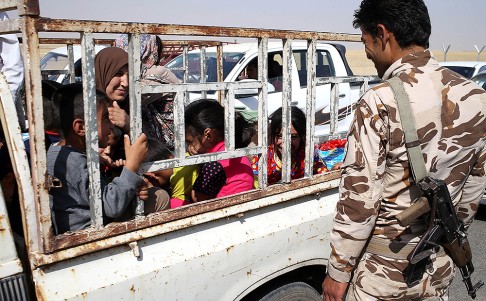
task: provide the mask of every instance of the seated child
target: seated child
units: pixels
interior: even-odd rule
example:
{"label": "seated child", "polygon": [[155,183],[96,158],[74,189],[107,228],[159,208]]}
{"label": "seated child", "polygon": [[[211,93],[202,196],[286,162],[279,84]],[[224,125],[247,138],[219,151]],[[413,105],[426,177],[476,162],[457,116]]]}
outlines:
{"label": "seated child", "polygon": [[[74,231],[87,228],[91,225],[89,198],[89,175],[87,167],[84,112],[82,84],[69,84],[58,89],[53,97],[60,111],[60,123],[63,137],[57,145],[51,145],[47,154],[47,170],[48,174],[60,180],[62,187],[50,189],[51,209],[55,233],[59,234],[69,231]],[[126,161],[120,176],[113,179],[112,183],[106,184],[105,179],[101,176],[101,186],[103,209],[103,218],[105,224],[111,220],[120,216],[131,202],[143,180],[136,172],[147,155],[147,144],[146,137],[143,133],[132,145],[127,134],[124,138]],[[106,147],[113,128],[108,112],[108,101],[103,94],[97,92],[96,99],[98,126],[98,141],[100,149]]]}
{"label": "seated child", "polygon": [[[148,214],[168,209],[170,206],[168,190],[170,189],[169,179],[172,177],[172,169],[165,169],[144,173],[144,181],[146,185],[140,190],[139,195],[140,199],[144,201],[144,210],[145,214]],[[164,144],[160,141],[152,138],[147,138],[148,150],[148,155],[144,162],[153,162],[173,158],[172,154]]]}
{"label": "seated child", "polygon": [[[267,156],[268,160],[267,167],[267,184],[271,185],[281,181],[282,175],[282,150],[283,146],[282,133],[282,108],[278,108],[269,118],[269,144]],[[305,164],[304,166],[305,153],[306,118],[304,112],[296,106],[291,106],[291,180],[304,177]],[[320,158],[316,148],[314,155],[314,159],[313,174],[319,174],[328,171],[325,164]],[[255,176],[258,177],[258,156],[254,156],[252,164]]]}
{"label": "seated child", "polygon": [[[174,168],[172,176],[170,178],[170,184],[172,192],[171,195],[170,204],[171,208],[175,208],[193,203],[192,200],[192,188],[194,183],[197,178],[199,170],[199,165],[188,165]],[[190,155],[190,153],[186,153],[186,157]]]}
{"label": "seated child", "polygon": [[[197,202],[213,198],[221,197],[250,190],[254,188],[253,181],[253,173],[249,159],[245,156],[242,157],[222,160],[213,162],[203,163],[200,168],[199,174],[192,188],[192,201]],[[186,107],[185,114],[185,128],[186,141],[189,153],[193,155],[209,153],[220,152],[225,150],[224,132],[224,109],[216,100],[200,99],[191,103]],[[248,146],[255,131],[253,127],[237,112],[235,118],[235,147],[239,148]]]}

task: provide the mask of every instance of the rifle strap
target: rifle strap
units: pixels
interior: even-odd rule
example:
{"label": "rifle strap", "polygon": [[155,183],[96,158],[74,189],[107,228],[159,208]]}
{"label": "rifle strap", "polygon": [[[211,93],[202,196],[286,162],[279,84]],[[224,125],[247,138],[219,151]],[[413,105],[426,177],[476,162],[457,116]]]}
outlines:
{"label": "rifle strap", "polygon": [[415,183],[419,183],[422,179],[426,177],[428,173],[427,173],[415,125],[414,115],[411,109],[409,97],[404,88],[402,80],[397,76],[387,80],[395,96],[396,102],[397,100],[398,109],[405,137],[405,145],[408,154],[411,172]]}

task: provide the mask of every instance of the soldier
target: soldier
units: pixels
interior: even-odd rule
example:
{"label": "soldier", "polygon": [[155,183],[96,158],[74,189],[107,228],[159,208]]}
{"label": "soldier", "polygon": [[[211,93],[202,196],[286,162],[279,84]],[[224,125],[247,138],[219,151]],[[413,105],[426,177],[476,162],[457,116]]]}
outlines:
{"label": "soldier", "polygon": [[[426,227],[423,221],[417,220],[406,228],[398,224],[396,216],[411,205],[420,195],[419,189],[413,185],[401,122],[393,92],[387,82],[368,90],[356,105],[354,121],[350,129],[340,188],[340,198],[335,212],[328,269],[328,273],[323,283],[323,300],[394,300],[447,300],[449,287],[454,277],[455,267],[452,260],[442,249],[430,257],[429,263],[418,285],[408,287],[404,278],[404,272],[408,265],[407,257],[419,240]],[[427,8],[422,0],[363,0],[354,15],[353,25],[360,28],[367,57],[372,60],[379,75],[384,80],[397,76],[403,81],[405,90],[409,97],[421,148],[427,171],[431,177],[443,180],[447,185],[459,218],[468,226],[472,221],[486,185],[486,92],[474,83],[439,65],[428,49],[431,26]]]}

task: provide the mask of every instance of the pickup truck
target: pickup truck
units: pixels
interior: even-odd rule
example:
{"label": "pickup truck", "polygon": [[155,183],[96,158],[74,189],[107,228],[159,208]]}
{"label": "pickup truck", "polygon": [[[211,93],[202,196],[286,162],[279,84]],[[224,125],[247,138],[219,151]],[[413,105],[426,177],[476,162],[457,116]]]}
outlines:
{"label": "pickup truck", "polygon": [[[204,52],[199,49],[191,51],[187,54],[187,66],[184,66],[184,55],[180,55],[165,65],[170,69],[181,79],[189,83],[214,82],[218,80],[216,71],[217,47],[208,47]],[[245,78],[246,68],[258,59],[258,43],[240,43],[223,45],[222,61],[224,82],[249,81],[254,81],[258,80]],[[345,77],[354,76],[346,60],[346,49],[342,44],[319,42],[316,46],[316,78]],[[304,41],[294,41],[292,45],[292,52],[290,69],[286,71],[290,74],[291,96],[291,105],[296,105],[302,109],[306,108],[307,82],[307,64],[308,44]],[[269,42],[267,70],[268,78],[268,114],[272,113],[278,108],[282,106],[283,54],[283,42]],[[336,131],[346,132],[352,119],[352,104],[358,99],[360,92],[360,85],[353,85],[348,82],[344,82],[338,85],[338,104],[339,120]],[[321,136],[329,133],[331,93],[331,84],[317,86],[315,103],[316,109],[316,121],[315,136]],[[235,108],[251,118],[255,118],[258,111],[258,89],[239,89],[235,91]],[[191,100],[201,98],[201,93],[193,92],[189,96]],[[205,71],[201,73],[201,55],[205,56]],[[206,97],[215,97],[215,90],[208,93]]]}
{"label": "pickup truck", "polygon": [[[284,121],[290,120],[290,103],[295,100],[292,92],[303,84],[297,81],[295,65],[302,67],[304,60],[293,60],[292,50],[302,41],[307,45],[307,93],[303,94],[307,119],[306,148],[306,161],[312,163],[317,90],[319,86],[328,85],[330,126],[328,138],[341,133],[337,130],[339,94],[349,93],[339,86],[356,82],[364,90],[369,77],[335,77],[344,63],[329,45],[321,48],[321,42],[360,42],[360,36],[338,33],[199,26],[56,19],[42,17],[38,0],[9,0],[0,2],[0,11],[17,10],[18,18],[0,22],[0,34],[10,32],[20,33],[22,37],[22,52],[25,63],[25,90],[30,139],[30,161],[28,161],[7,81],[0,74],[0,119],[9,153],[18,197],[0,191],[0,300],[220,300],[224,301],[277,300],[321,300],[321,284],[326,272],[327,257],[330,252],[329,239],[333,215],[338,198],[339,170],[313,176],[311,164],[306,164],[304,178],[290,181],[290,129],[285,130],[281,184],[267,185],[266,157],[268,146],[267,124],[271,98],[270,83],[267,77],[267,59],[272,52],[269,39],[282,40],[282,84],[281,102]],[[174,114],[176,130],[174,159],[146,163],[138,173],[245,156],[259,156],[258,188],[247,192],[136,217],[127,221],[103,224],[98,160],[97,129],[94,74],[95,38],[108,34],[129,33],[129,53],[131,138],[141,133],[141,95],[153,93],[175,93]],[[57,44],[81,44],[81,69],[84,88],[86,135],[89,142],[86,151],[89,165],[91,225],[89,229],[54,235],[48,189],[60,185],[47,175],[41,82],[42,78],[39,45],[43,36],[56,32]],[[259,75],[257,80],[228,82],[223,80],[224,67],[222,58],[216,61],[216,82],[200,81],[203,77],[179,84],[147,86],[140,82],[140,33],[156,34],[164,38],[202,36],[217,41],[240,38],[256,39],[258,46]],[[226,152],[191,156],[185,156],[184,104],[188,103],[192,92],[215,96],[226,108],[225,130],[229,137],[234,131],[233,114],[236,107],[242,105],[236,102],[237,91],[258,90],[258,137],[256,145],[235,149],[232,139],[226,139]],[[334,62],[329,77],[316,77],[320,49]],[[236,63],[232,76],[236,76],[253,57],[242,56]],[[14,220],[21,222],[21,229],[14,231],[11,225]],[[9,213],[5,207],[18,206],[18,213]],[[80,40],[72,39],[72,33],[79,34]],[[216,53],[223,54],[223,48],[218,46]]]}

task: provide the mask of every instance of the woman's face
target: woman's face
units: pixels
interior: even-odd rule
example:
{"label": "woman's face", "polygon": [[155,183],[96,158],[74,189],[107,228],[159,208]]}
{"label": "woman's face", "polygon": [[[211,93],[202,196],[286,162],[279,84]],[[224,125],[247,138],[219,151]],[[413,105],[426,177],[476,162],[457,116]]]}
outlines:
{"label": "woman's face", "polygon": [[110,81],[105,91],[107,96],[111,101],[115,101],[119,102],[125,100],[128,94],[128,90],[129,86],[128,81],[128,66],[123,66],[118,72]]}
{"label": "woman's face", "polygon": [[[290,130],[291,138],[291,154],[292,156],[298,152],[302,139],[296,130],[292,125]],[[281,159],[282,155],[283,143],[282,133],[282,129],[280,129],[280,133],[275,137],[274,145],[275,143],[275,150],[277,154]]]}

